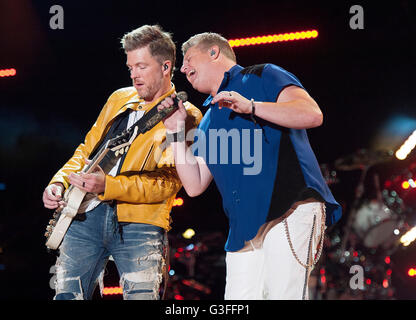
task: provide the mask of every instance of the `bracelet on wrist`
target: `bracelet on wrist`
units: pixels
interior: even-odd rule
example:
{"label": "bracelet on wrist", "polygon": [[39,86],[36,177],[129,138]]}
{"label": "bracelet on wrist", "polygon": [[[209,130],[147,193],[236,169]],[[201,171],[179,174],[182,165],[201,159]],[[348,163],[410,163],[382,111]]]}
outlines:
{"label": "bracelet on wrist", "polygon": [[251,112],[250,116],[251,120],[255,123],[253,124],[257,124],[257,123],[254,116],[255,116],[255,107],[254,100],[253,98],[250,100],[251,104]]}

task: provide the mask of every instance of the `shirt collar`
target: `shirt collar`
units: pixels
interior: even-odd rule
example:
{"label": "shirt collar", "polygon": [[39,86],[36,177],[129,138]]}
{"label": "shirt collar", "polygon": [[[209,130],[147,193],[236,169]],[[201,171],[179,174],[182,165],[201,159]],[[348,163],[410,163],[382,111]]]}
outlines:
{"label": "shirt collar", "polygon": [[[218,90],[217,93],[219,92],[228,85],[229,81],[243,69],[243,67],[237,64],[224,73],[224,77]],[[205,107],[209,106],[213,98],[210,94],[209,97],[204,101],[203,106]]]}

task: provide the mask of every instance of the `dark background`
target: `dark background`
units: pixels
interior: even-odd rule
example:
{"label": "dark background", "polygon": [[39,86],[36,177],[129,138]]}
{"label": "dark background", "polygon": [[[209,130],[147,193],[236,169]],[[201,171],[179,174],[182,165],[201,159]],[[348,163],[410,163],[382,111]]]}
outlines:
{"label": "dark background", "polygon": [[[43,190],[55,172],[66,162],[90,128],[109,95],[116,89],[131,85],[120,40],[124,34],[144,24],[158,24],[172,33],[178,48],[176,68],[180,68],[182,60],[180,45],[194,34],[207,31],[217,32],[229,39],[314,29],[319,30],[319,37],[315,39],[257,46],[235,48],[238,63],[243,66],[267,62],[274,63],[295,74],[324,112],[324,125],[307,131],[319,162],[335,169],[335,161],[361,150],[396,150],[416,127],[415,60],[415,6],[412,1],[336,1],[330,2],[270,1],[176,1],[172,2],[118,1],[56,1],[0,0],[0,69],[14,68],[18,70],[15,77],[0,78],[0,183],[4,184],[0,194],[0,299],[50,299],[54,292],[49,288],[50,268],[55,264],[55,256],[45,251],[43,232],[52,212],[44,208],[41,199]],[[173,228],[170,233],[172,247],[176,249],[191,243],[181,240],[180,234],[190,226],[196,230],[195,243],[200,243],[204,250],[192,252],[197,260],[196,280],[211,289],[211,294],[202,294],[201,290],[179,287],[179,292],[188,299],[222,298],[224,282],[223,248],[227,231],[227,224],[216,187],[213,183],[203,195],[190,199],[182,190],[178,196],[184,197],[184,206],[173,208]],[[416,281],[406,275],[408,268],[416,265],[416,254],[413,246],[398,248],[392,256],[394,299],[416,299]],[[335,197],[344,207],[344,217],[328,232],[338,232],[345,225],[361,170],[337,171],[338,182],[331,185]],[[405,161],[393,159],[370,167],[364,198],[374,198],[373,176],[378,175],[382,183],[409,173],[415,158],[412,153]],[[178,70],[173,78],[177,89],[187,91],[191,101],[205,113],[206,109],[200,105],[206,97],[194,91]],[[51,30],[49,7],[59,3],[64,9],[64,30]],[[349,8],[356,3],[364,8],[364,30],[351,30]],[[404,195],[397,183],[389,187],[405,199],[407,223],[414,225],[414,195],[409,191]],[[178,277],[189,278],[184,264],[177,259],[173,261]],[[117,285],[115,270],[109,266],[106,276],[108,283]]]}

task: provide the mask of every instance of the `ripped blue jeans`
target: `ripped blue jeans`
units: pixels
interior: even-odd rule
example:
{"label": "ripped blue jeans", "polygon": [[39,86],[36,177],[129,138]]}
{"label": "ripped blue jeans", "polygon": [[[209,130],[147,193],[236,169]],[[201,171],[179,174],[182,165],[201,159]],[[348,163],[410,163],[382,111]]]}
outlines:
{"label": "ripped blue jeans", "polygon": [[91,299],[97,284],[99,284],[102,292],[104,271],[110,255],[113,257],[120,277],[120,285],[123,291],[123,299],[128,300],[159,300],[159,289],[162,278],[162,271],[165,267],[164,253],[166,249],[167,240],[166,231],[162,228],[150,224],[134,223],[125,224],[120,228],[113,208],[106,203],[102,203],[94,209],[84,214],[85,220],[74,220],[69,228],[61,245],[56,264],[55,300]]}

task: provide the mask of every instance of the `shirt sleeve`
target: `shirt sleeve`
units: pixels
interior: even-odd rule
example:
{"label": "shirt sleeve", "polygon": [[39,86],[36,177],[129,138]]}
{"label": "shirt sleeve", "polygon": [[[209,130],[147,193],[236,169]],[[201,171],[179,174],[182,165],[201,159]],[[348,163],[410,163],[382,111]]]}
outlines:
{"label": "shirt sleeve", "polygon": [[267,96],[270,101],[276,101],[282,90],[290,85],[294,85],[304,89],[304,87],[296,76],[282,68],[273,64],[267,64],[262,75],[263,87]]}

